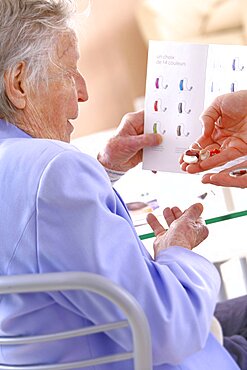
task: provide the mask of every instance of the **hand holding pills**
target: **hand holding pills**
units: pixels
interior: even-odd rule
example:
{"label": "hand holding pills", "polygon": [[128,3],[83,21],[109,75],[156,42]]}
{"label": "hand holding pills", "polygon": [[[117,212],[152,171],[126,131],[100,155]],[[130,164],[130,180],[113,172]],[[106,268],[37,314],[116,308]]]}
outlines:
{"label": "hand holding pills", "polygon": [[[218,178],[211,174],[203,176],[203,182],[214,183],[215,185],[230,186],[236,186],[243,187],[243,182],[247,180],[241,180],[241,184],[237,185],[239,181],[236,178],[240,179],[242,177],[247,178],[245,171],[247,166],[244,164],[247,156],[247,90],[240,91],[219,96],[212,103],[203,113],[201,117],[203,125],[203,132],[196,142],[192,144],[188,150],[180,157],[181,169],[189,173],[196,173],[206,171],[225,164],[242,156],[244,162],[239,165],[220,172],[221,174],[224,173],[224,184],[211,182],[214,180],[221,181],[222,175]],[[225,180],[226,173],[228,173],[228,182],[235,185],[226,185]],[[236,169],[239,173],[234,172]]]}

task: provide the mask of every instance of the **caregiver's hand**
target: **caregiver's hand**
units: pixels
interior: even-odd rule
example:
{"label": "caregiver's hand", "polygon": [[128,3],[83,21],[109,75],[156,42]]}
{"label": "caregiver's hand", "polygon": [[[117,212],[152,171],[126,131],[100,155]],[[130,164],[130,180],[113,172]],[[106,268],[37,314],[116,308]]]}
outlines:
{"label": "caregiver's hand", "polygon": [[196,164],[188,164],[184,162],[183,155],[180,160],[181,168],[190,173],[195,173],[211,169],[224,164],[241,156],[247,155],[247,90],[243,90],[238,92],[222,95],[216,98],[211,105],[203,113],[201,117],[203,125],[203,133],[191,147],[199,151],[203,149],[208,150],[219,150],[219,153],[203,160],[199,160]]}

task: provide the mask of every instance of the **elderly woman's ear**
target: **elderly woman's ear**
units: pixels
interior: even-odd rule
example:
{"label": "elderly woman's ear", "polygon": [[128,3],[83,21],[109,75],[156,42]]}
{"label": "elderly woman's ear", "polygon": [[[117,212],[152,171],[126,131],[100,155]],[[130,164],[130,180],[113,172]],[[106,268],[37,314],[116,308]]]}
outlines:
{"label": "elderly woman's ear", "polygon": [[24,62],[20,62],[14,67],[5,72],[4,78],[5,82],[5,88],[7,97],[16,109],[22,110],[26,107],[27,95],[26,72],[26,66]]}

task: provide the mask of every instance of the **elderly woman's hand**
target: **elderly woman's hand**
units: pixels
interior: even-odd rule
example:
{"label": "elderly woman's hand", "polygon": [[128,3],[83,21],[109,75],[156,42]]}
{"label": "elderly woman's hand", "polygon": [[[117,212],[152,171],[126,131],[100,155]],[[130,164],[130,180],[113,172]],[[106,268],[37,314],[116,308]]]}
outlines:
{"label": "elderly woman's hand", "polygon": [[178,207],[168,208],[164,208],[163,214],[169,228],[167,231],[153,214],[149,214],[147,217],[147,221],[154,232],[156,237],[154,244],[154,255],[156,259],[159,252],[173,246],[178,246],[189,249],[191,250],[203,241],[208,235],[208,229],[200,216],[201,216],[203,209],[202,204],[196,203],[191,206],[183,213]]}
{"label": "elderly woman's hand", "polygon": [[155,146],[161,144],[162,140],[162,136],[158,134],[143,134],[144,124],[144,112],[142,111],[133,113],[129,113],[124,116],[117,131],[116,135],[109,140],[103,150],[98,155],[99,162],[105,167],[109,169],[124,172],[134,167],[142,161],[142,149],[145,147]]}
{"label": "elderly woman's hand", "polygon": [[208,183],[219,186],[231,187],[246,188],[247,188],[247,160],[244,161],[234,166],[228,168],[218,173],[208,173],[203,176],[202,181],[204,184]]}
{"label": "elderly woman's hand", "polygon": [[216,98],[211,105],[204,112],[201,117],[203,124],[203,134],[191,147],[199,151],[202,149],[209,150],[213,150],[213,155],[216,148],[218,154],[216,154],[204,160],[200,160],[194,164],[186,164],[182,156],[180,161],[182,169],[190,173],[195,173],[211,169],[247,154],[247,90],[222,95]]}

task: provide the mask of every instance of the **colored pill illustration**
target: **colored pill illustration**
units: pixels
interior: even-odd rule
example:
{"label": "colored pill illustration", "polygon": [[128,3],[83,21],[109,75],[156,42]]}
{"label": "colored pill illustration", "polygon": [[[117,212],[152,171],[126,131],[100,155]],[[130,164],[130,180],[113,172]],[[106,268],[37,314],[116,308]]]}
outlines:
{"label": "colored pill illustration", "polygon": [[164,135],[166,131],[165,129],[162,129],[161,124],[159,121],[156,121],[153,125],[153,133],[158,134]]}
{"label": "colored pill illustration", "polygon": [[188,83],[188,79],[186,78],[182,79],[181,79],[179,83],[179,90],[182,91],[191,91],[193,88],[193,86],[190,86]]}
{"label": "colored pill illustration", "polygon": [[155,84],[156,89],[166,89],[168,88],[168,84],[165,84],[164,81],[163,76],[159,76],[157,79],[156,77]]}
{"label": "colored pill illustration", "polygon": [[154,105],[154,111],[157,112],[165,112],[167,109],[167,107],[163,107],[163,104],[161,99],[157,99],[159,100],[155,100]]}
{"label": "colored pill illustration", "polygon": [[186,106],[186,102],[180,102],[178,105],[178,111],[180,114],[184,113],[189,114],[191,113],[191,109],[187,109]]}
{"label": "colored pill illustration", "polygon": [[237,57],[238,58],[234,58],[232,63],[232,67],[233,71],[242,71],[244,68],[244,66],[240,64],[239,58]]}
{"label": "colored pill illustration", "polygon": [[213,92],[220,93],[221,89],[219,84],[218,86],[213,80],[211,83],[210,90],[213,94]]}
{"label": "colored pill illustration", "polygon": [[189,136],[190,132],[186,130],[185,129],[184,125],[182,124],[181,124],[177,126],[177,136],[180,137],[182,136],[185,137]]}
{"label": "colored pill illustration", "polygon": [[236,82],[232,82],[230,86],[230,91],[233,92],[237,91],[238,89],[237,83]]}

